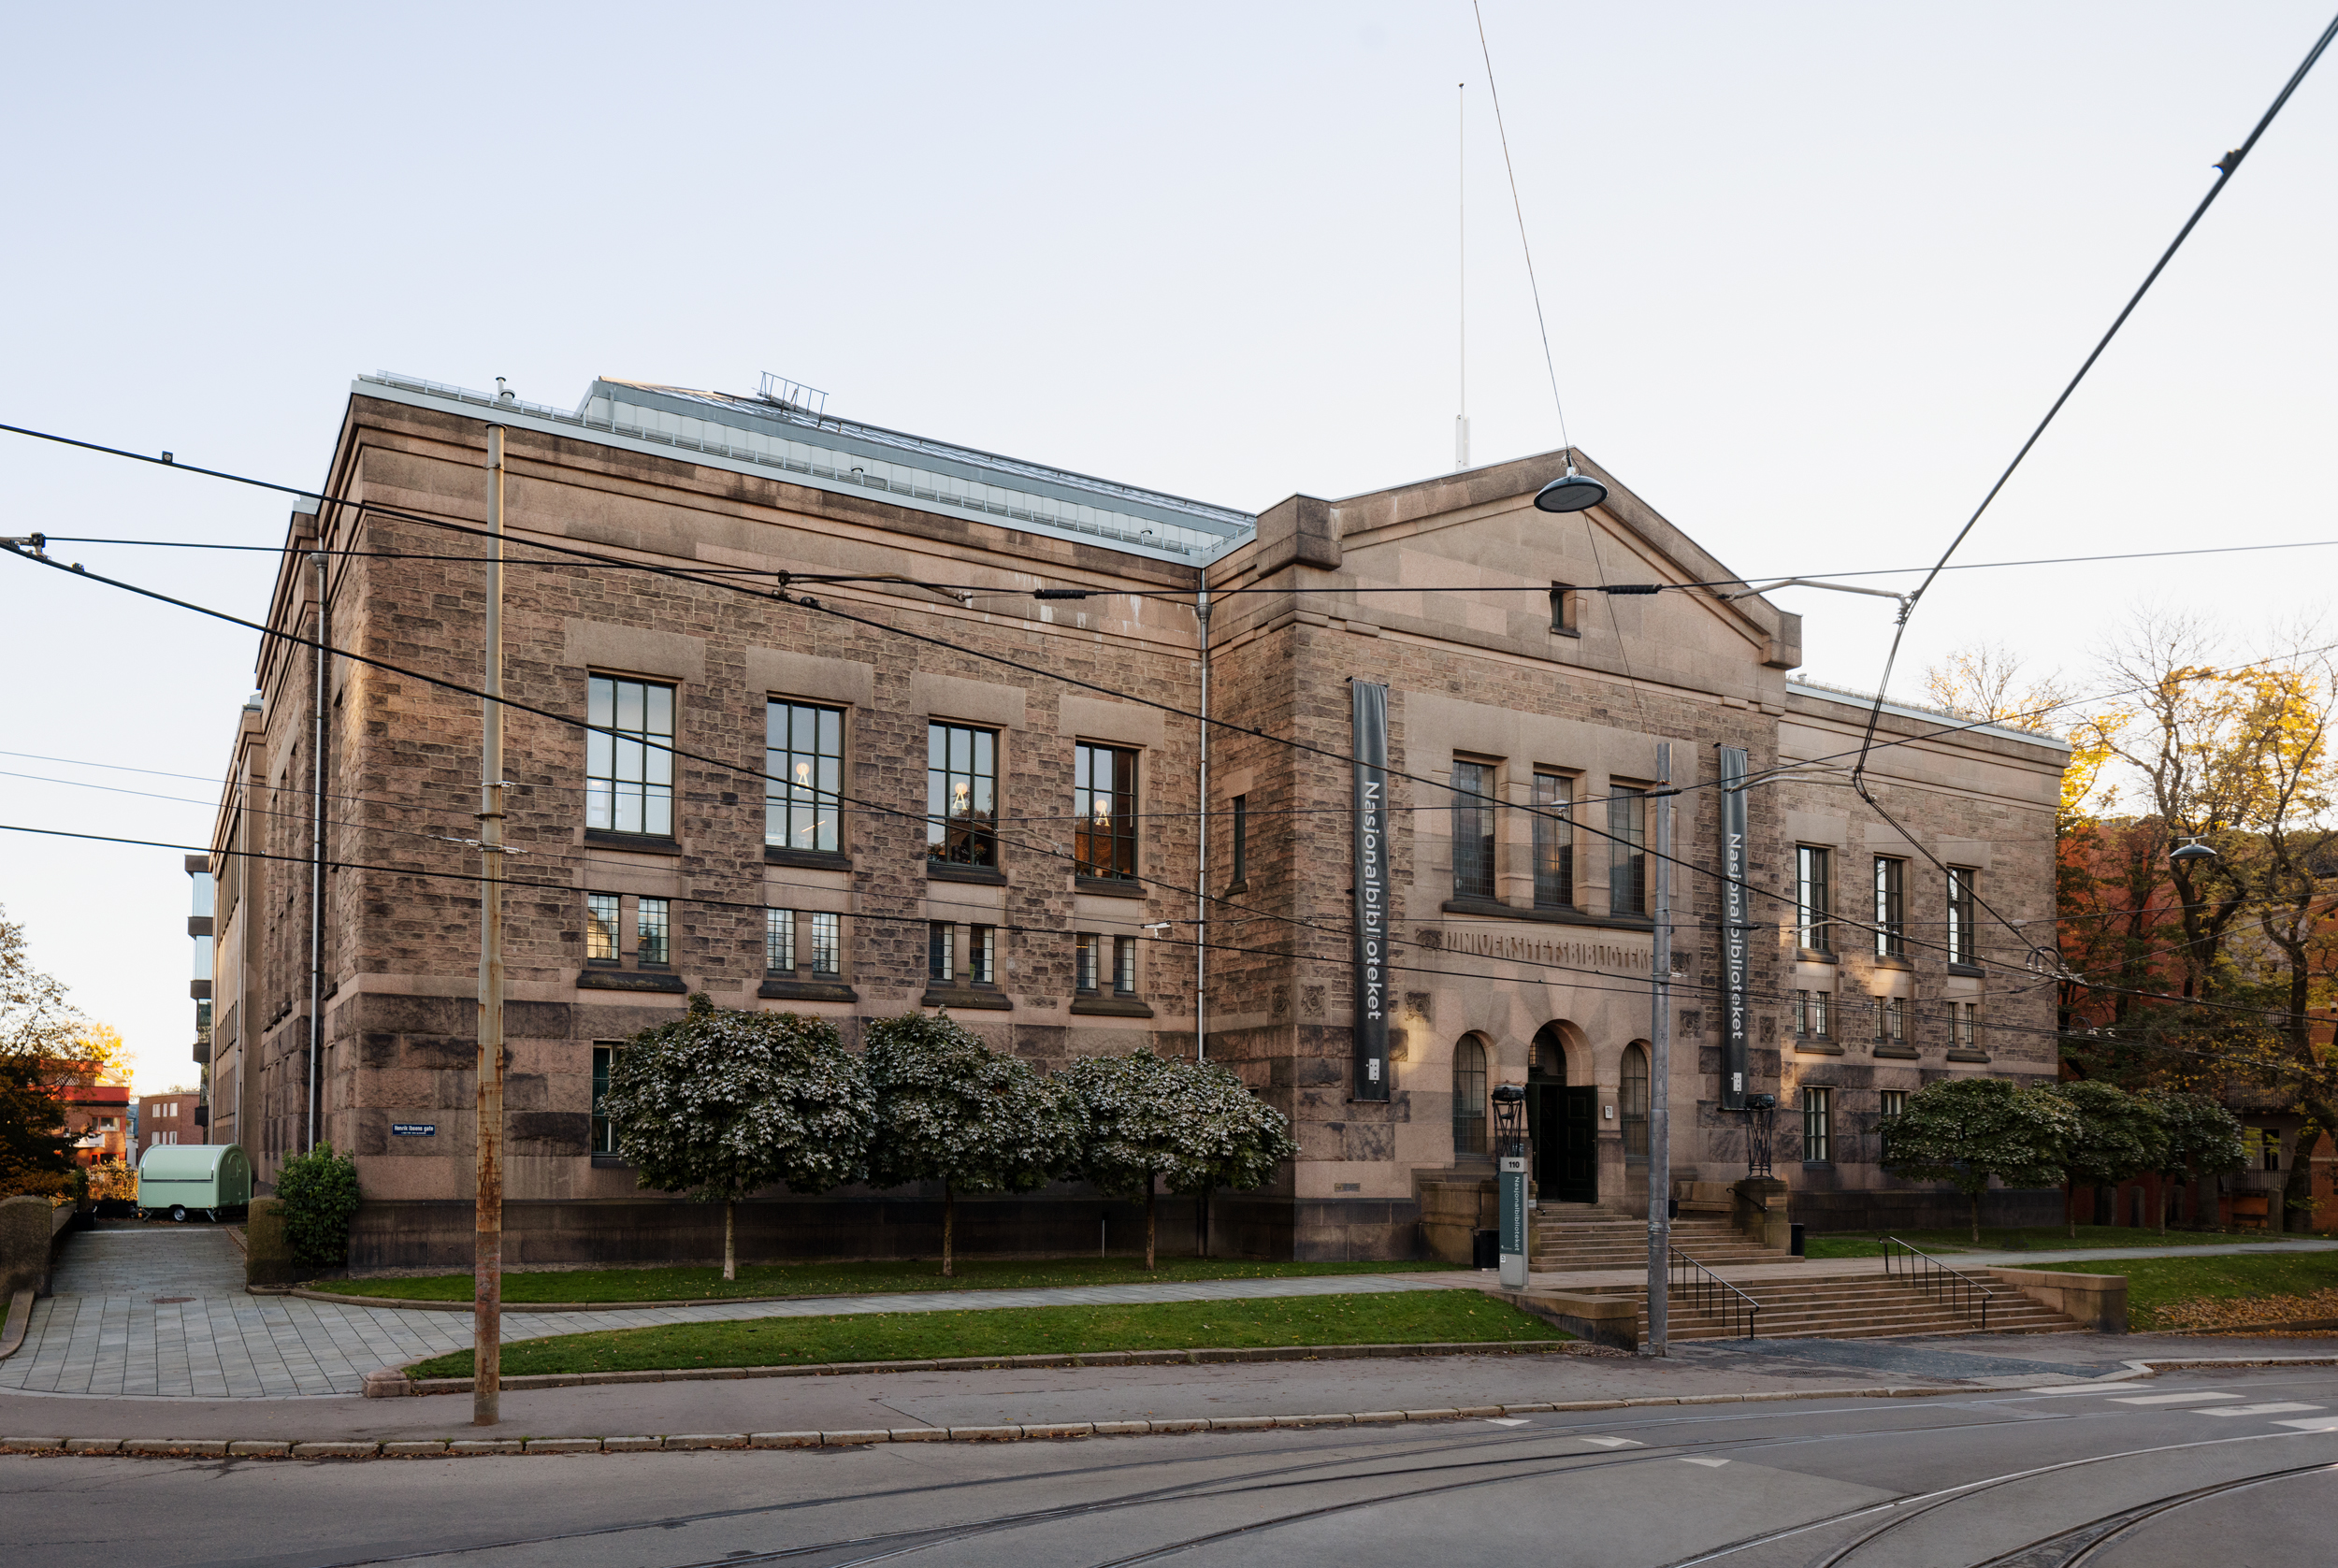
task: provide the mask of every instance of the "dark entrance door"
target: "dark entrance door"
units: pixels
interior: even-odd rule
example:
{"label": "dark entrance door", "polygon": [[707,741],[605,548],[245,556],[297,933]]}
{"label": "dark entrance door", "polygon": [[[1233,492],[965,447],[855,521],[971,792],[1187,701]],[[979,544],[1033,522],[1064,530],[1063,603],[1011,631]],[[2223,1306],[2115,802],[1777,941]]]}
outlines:
{"label": "dark entrance door", "polygon": [[1597,1201],[1596,1118],[1596,1090],[1591,1086],[1570,1087],[1562,1081],[1531,1076],[1528,1087],[1531,1134],[1534,1147],[1534,1173],[1539,1197],[1550,1201],[1591,1203]]}

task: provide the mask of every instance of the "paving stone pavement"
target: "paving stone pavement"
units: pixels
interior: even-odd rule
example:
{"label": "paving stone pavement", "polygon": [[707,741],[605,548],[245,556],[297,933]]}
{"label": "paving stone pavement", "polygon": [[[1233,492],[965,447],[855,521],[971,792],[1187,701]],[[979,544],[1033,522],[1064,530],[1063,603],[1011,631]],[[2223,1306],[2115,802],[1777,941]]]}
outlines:
{"label": "paving stone pavement", "polygon": [[[86,1397],[277,1398],[360,1392],[367,1372],[470,1346],[470,1318],[460,1313],[360,1307],[293,1298],[242,1295],[240,1260],[223,1283],[192,1243],[173,1245],[183,1233],[149,1230],[117,1241],[101,1230],[71,1236],[57,1278],[58,1293],[36,1303],[22,1349],[0,1364],[0,1389]],[[973,1292],[929,1292],[616,1310],[591,1314],[505,1312],[504,1342],[591,1331],[755,1318],[1372,1293],[1477,1286],[1475,1272],[1221,1280]],[[211,1290],[188,1300],[169,1300],[198,1276],[211,1281]],[[129,1247],[152,1244],[152,1253],[132,1256]],[[234,1250],[222,1232],[210,1231],[219,1245]],[[77,1285],[104,1287],[84,1294],[67,1288]]]}

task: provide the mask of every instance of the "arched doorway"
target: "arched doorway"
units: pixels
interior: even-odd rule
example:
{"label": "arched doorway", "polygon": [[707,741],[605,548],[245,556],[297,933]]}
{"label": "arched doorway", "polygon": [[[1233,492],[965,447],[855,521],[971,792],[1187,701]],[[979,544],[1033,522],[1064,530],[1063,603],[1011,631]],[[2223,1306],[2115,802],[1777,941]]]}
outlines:
{"label": "arched doorway", "polygon": [[1541,1199],[1556,1202],[1591,1203],[1597,1202],[1597,1112],[1595,1086],[1570,1086],[1567,1080],[1566,1043],[1559,1025],[1545,1024],[1532,1043],[1527,1086],[1530,1136],[1533,1141],[1536,1182]]}

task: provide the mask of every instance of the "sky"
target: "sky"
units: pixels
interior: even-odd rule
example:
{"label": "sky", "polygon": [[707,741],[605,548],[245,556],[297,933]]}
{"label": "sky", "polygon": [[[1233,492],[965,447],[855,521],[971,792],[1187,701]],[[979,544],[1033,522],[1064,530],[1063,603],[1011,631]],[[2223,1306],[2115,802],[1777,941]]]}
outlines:
{"label": "sky", "polygon": [[[1462,4],[555,6],[33,7],[12,21],[0,177],[0,421],[301,485],[320,483],[354,375],[383,368],[571,407],[596,374],[751,393],[768,370],[826,390],[830,412],[1254,511],[1298,491],[1336,498],[1450,469],[1465,301],[1473,458],[1481,464],[1562,445],[1471,7]],[[2303,4],[1484,4],[1484,20],[1571,439],[1721,559],[1751,578],[1927,565],[1962,525],[2329,20]],[[2338,395],[2338,61],[2322,63],[1959,554],[1974,562],[2338,538],[2329,453]],[[200,844],[254,661],[253,635],[0,557],[1,823]],[[1891,690],[1917,698],[1927,666],[1982,640],[2082,683],[2099,648],[2141,611],[2181,611],[2219,625],[2234,649],[2327,612],[2331,550],[1950,573],[1916,611]],[[0,833],[0,904],[82,1008],[123,1031],[146,1091],[193,1082],[188,884],[179,853]],[[0,433],[0,533],[277,545],[289,509],[267,494]],[[269,554],[61,543],[52,554],[249,616],[265,611]],[[1810,678],[1873,690],[1892,631],[1890,601],[1795,588]]]}

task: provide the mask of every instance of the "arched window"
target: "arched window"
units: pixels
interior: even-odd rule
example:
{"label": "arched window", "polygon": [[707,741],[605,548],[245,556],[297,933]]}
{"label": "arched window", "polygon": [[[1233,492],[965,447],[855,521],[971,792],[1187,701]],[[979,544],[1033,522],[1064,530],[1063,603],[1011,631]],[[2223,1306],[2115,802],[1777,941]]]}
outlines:
{"label": "arched window", "polygon": [[1628,1045],[1623,1056],[1621,1085],[1621,1121],[1625,1152],[1628,1157],[1646,1158],[1649,1152],[1650,1067],[1647,1051],[1638,1044]]}
{"label": "arched window", "polygon": [[1454,1051],[1452,1120],[1455,1157],[1487,1154],[1487,1065],[1484,1046],[1473,1036],[1461,1039]]}

